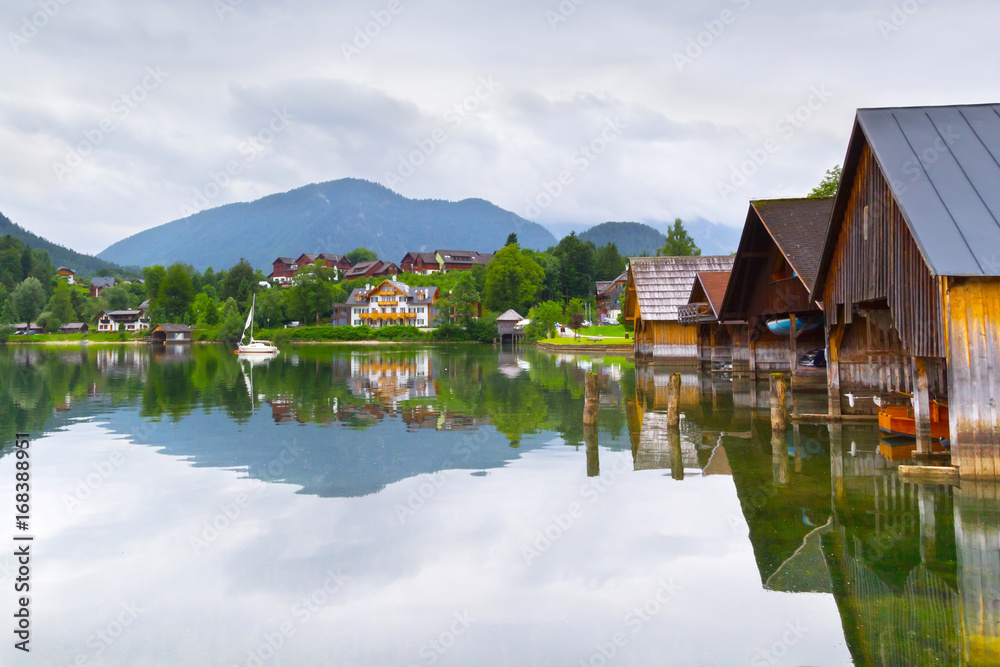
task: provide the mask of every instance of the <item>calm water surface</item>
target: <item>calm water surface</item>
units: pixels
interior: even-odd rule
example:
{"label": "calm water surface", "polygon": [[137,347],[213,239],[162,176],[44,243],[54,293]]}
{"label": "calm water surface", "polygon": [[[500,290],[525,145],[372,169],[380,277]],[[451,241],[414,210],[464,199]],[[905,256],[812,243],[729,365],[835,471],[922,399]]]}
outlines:
{"label": "calm water surface", "polygon": [[[298,347],[252,367],[222,348],[8,346],[0,349],[0,500],[0,539],[14,545],[14,432],[32,435],[32,653],[13,650],[14,557],[0,556],[0,612],[8,621],[0,663],[45,665],[693,665],[996,664],[1000,609],[1000,515],[994,486],[922,487],[901,483],[874,427],[805,426],[772,443],[763,385],[686,371],[680,439],[670,437],[664,421],[667,368],[634,365],[621,358],[585,358],[488,347]],[[596,440],[582,429],[584,376],[598,371],[602,391]],[[796,388],[792,399],[803,412],[823,409],[826,396]]]}

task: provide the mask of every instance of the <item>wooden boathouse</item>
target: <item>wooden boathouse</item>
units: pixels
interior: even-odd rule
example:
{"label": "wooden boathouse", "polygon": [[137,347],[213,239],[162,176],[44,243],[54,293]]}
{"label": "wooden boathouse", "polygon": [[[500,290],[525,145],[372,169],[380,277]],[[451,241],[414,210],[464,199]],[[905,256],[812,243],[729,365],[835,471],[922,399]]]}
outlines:
{"label": "wooden boathouse", "polygon": [[700,271],[731,271],[733,264],[733,256],[672,256],[668,257],[630,258],[624,308],[625,319],[634,325],[635,352],[637,357],[667,360],[684,360],[696,363],[699,357],[699,327],[695,324],[683,324],[679,318],[679,309],[688,304],[696,274]]}
{"label": "wooden boathouse", "polygon": [[[797,361],[806,351],[825,348],[822,309],[809,295],[814,286],[833,207],[833,198],[802,198],[754,201],[750,204],[732,272],[719,314],[719,321],[744,322],[744,326],[734,332],[733,366],[735,372],[765,373],[779,371],[804,372],[797,368]],[[787,322],[788,334],[772,333],[768,324]]]}
{"label": "wooden boathouse", "polygon": [[[828,342],[828,378],[834,411],[846,410],[844,395],[911,394],[919,452],[929,452],[932,407],[947,406],[952,461],[963,478],[998,478],[1000,472],[1000,177],[1000,104],[959,106],[865,109],[858,110],[812,297],[824,304]],[[854,401],[853,411],[875,412],[871,399]]]}
{"label": "wooden boathouse", "polygon": [[679,319],[681,323],[698,325],[699,360],[714,367],[717,364],[725,364],[733,361],[733,329],[736,329],[737,337],[746,328],[740,323],[729,324],[723,322],[720,316],[721,307],[731,275],[730,271],[700,271],[696,275],[687,306],[682,306],[679,310]]}

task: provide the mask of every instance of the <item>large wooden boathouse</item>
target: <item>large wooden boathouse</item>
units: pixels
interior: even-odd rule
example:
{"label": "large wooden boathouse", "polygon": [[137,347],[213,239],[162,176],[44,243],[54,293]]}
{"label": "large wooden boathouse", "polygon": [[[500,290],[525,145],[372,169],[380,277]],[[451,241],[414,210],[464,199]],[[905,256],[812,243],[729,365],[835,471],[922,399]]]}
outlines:
{"label": "large wooden boathouse", "polygon": [[630,258],[624,308],[626,320],[634,323],[635,352],[637,357],[670,360],[685,360],[697,362],[699,355],[699,328],[697,324],[683,324],[679,318],[679,309],[688,304],[696,274],[700,271],[731,271],[733,263],[733,256],[673,256],[669,257]]}
{"label": "large wooden boathouse", "polygon": [[1000,211],[1000,104],[960,106],[866,109],[858,110],[811,299],[823,302],[829,361],[828,372],[833,411],[852,409],[842,398],[851,392],[854,412],[876,410],[866,395],[911,394],[919,444],[929,442],[931,413],[946,402],[953,461],[963,478],[997,478],[1000,474]]}

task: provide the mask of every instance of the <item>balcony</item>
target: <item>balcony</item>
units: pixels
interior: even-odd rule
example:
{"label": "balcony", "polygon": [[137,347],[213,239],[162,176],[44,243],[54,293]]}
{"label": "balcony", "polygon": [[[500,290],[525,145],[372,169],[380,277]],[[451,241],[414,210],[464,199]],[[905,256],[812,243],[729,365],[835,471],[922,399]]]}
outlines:
{"label": "balcony", "polygon": [[679,321],[683,324],[695,324],[705,322],[715,322],[717,319],[708,303],[694,303],[682,306],[678,309]]}

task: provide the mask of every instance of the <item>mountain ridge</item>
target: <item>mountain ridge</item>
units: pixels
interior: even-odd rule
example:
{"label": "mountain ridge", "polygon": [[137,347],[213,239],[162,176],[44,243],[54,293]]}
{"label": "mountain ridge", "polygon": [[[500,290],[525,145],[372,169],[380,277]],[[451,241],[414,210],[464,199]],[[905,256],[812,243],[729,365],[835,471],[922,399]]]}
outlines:
{"label": "mountain ridge", "polygon": [[122,273],[123,267],[95,256],[77,252],[67,247],[44,238],[11,221],[6,215],[0,212],[0,236],[9,234],[27,244],[33,249],[38,249],[47,251],[53,263],[57,267],[64,266],[72,269],[82,277],[95,275],[99,271],[105,269],[112,269],[111,273]]}

